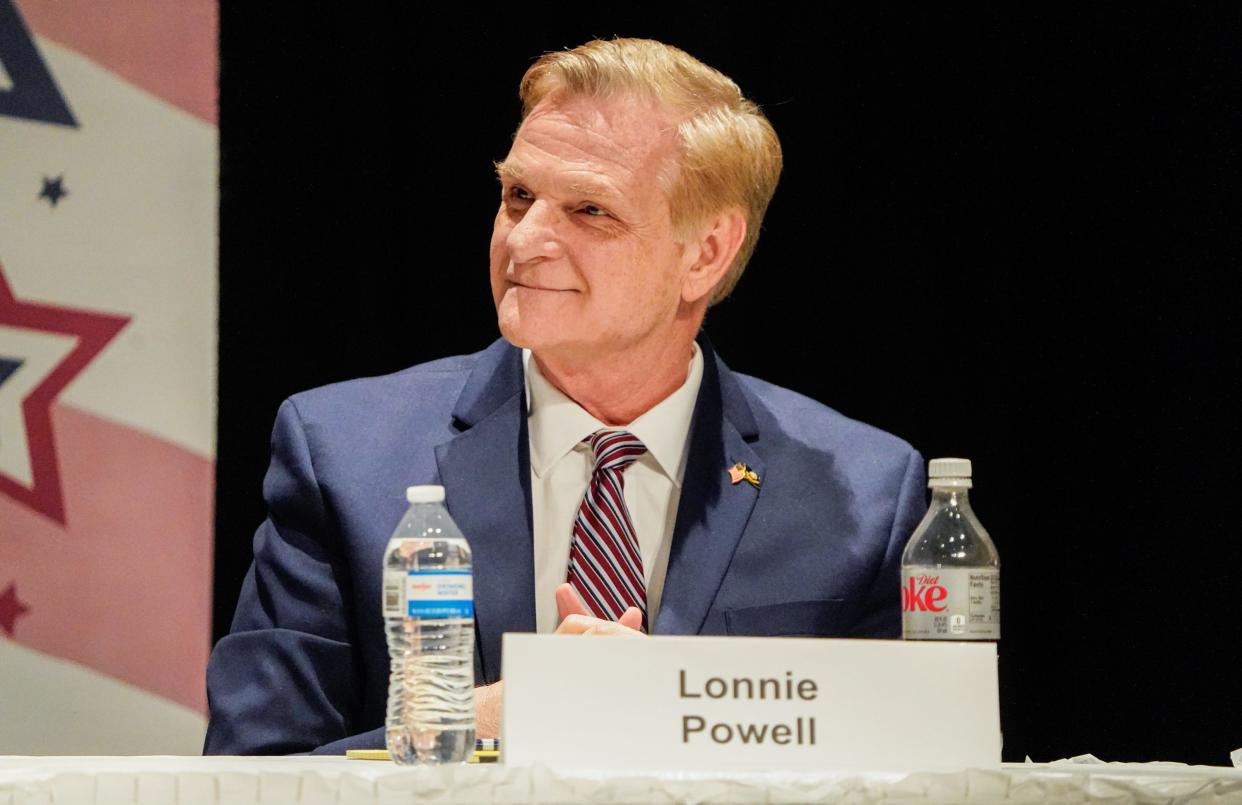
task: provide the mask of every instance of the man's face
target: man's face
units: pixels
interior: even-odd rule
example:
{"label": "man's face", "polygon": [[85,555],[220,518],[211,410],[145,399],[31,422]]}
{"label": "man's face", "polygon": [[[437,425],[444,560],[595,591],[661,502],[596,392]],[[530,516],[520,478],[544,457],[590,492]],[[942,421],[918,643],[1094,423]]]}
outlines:
{"label": "man's face", "polygon": [[684,272],[682,247],[674,242],[670,213],[659,176],[676,170],[676,122],[657,108],[626,100],[606,102],[584,98],[545,99],[525,119],[501,168],[502,197],[490,246],[491,283],[501,332],[511,342],[546,356],[574,360],[593,360],[663,338],[678,311]]}

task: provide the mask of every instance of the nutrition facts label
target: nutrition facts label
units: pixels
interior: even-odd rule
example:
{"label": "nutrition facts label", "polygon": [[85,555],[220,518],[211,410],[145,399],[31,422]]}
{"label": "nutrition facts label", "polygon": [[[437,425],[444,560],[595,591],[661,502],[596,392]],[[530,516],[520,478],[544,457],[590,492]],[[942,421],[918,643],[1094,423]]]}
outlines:
{"label": "nutrition facts label", "polygon": [[947,568],[908,566],[903,569],[902,583],[903,633],[904,639],[995,640],[1000,639],[1000,605],[999,570],[991,568]]}

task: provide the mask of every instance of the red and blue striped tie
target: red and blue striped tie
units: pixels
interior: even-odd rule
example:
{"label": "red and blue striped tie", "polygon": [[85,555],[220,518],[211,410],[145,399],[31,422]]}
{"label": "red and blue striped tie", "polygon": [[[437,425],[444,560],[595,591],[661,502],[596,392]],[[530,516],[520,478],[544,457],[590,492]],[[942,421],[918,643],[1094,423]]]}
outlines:
{"label": "red and blue striped tie", "polygon": [[624,470],[647,450],[642,442],[626,431],[601,430],[584,439],[591,446],[595,456],[594,470],[574,523],[567,580],[574,586],[585,605],[598,618],[617,621],[630,605],[640,609],[646,624],[646,589],[640,548],[624,498]]}

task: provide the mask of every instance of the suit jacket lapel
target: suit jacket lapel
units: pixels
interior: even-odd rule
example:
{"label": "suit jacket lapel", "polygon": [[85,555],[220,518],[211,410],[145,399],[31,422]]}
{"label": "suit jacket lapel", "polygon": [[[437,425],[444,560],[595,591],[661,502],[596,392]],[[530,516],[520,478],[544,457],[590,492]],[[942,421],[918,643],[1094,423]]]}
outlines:
{"label": "suit jacket lapel", "polygon": [[461,432],[436,448],[436,457],[449,511],[470,543],[473,552],[475,608],[484,682],[489,683],[501,678],[501,636],[505,631],[535,631],[533,552],[529,456],[521,351],[501,339],[482,353],[453,410],[454,427]]}
{"label": "suit jacket lapel", "polygon": [[715,354],[705,334],[698,339],[704,354],[704,372],[692,425],[690,450],[655,631],[666,634],[698,634],[745,528],[761,489],[744,482],[732,484],[728,468],[742,461],[762,479],[765,468],[749,443],[758,439],[758,428],[737,380]]}

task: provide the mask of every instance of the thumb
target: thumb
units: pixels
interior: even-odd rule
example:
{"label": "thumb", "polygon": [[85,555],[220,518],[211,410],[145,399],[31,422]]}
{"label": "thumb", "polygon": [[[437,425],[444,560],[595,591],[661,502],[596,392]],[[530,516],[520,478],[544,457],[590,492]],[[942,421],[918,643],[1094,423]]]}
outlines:
{"label": "thumb", "polygon": [[570,583],[563,583],[556,589],[556,600],[558,611],[558,621],[562,621],[570,615],[579,615],[592,616],[581,601],[576,591]]}
{"label": "thumb", "polygon": [[642,613],[638,608],[630,606],[618,620],[619,624],[627,627],[636,631],[642,631]]}

